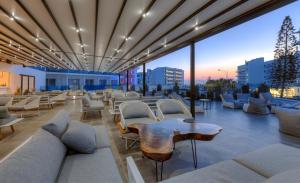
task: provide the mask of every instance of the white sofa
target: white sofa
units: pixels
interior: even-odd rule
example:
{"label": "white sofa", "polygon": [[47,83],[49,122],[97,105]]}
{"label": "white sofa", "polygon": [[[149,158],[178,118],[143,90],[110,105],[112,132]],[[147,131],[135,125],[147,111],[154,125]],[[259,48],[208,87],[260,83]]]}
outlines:
{"label": "white sofa", "polygon": [[[11,154],[4,158],[0,163],[0,183],[48,183],[52,182],[71,183],[80,183],[87,182],[91,183],[102,182],[123,182],[116,163],[111,150],[107,129],[102,125],[94,126],[96,133],[96,142],[97,148],[93,154],[81,154],[67,151],[68,149],[57,136],[41,128],[28,140],[19,147]],[[60,112],[51,120],[56,121],[60,124],[65,121],[69,122],[70,120],[68,115],[64,111]]]}
{"label": "white sofa", "polygon": [[[176,176],[162,181],[162,183],[180,183],[187,182],[210,183],[296,183],[300,182],[300,149],[281,144],[276,144],[245,154],[236,157],[231,160],[226,160],[216,164]],[[143,183],[144,181],[135,164],[132,158],[128,156],[127,160],[129,183]]]}
{"label": "white sofa", "polygon": [[300,137],[300,110],[295,109],[279,108],[279,107],[275,109],[275,113],[279,121],[279,130],[284,133],[290,134],[291,135]]}

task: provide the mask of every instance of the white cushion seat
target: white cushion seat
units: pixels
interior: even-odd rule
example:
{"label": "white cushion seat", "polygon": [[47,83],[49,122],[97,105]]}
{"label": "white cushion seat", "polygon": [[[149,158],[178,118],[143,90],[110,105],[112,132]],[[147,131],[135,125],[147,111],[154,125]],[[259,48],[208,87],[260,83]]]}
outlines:
{"label": "white cushion seat", "polygon": [[192,182],[215,183],[260,183],[267,179],[266,178],[243,166],[232,160],[228,160],[203,168],[171,178],[161,182],[164,183],[175,183]]}
{"label": "white cushion seat", "polygon": [[93,154],[78,154],[67,156],[61,169],[60,175],[57,182],[62,183],[80,183],[87,182],[92,183],[107,182],[119,183],[123,182],[120,175],[110,148],[101,148],[96,150]]}
{"label": "white cushion seat", "polygon": [[299,168],[300,166],[300,149],[280,144],[276,144],[271,146],[252,152],[239,156],[236,158],[234,158],[234,160],[252,170],[268,178],[269,178],[279,173],[293,169]]}

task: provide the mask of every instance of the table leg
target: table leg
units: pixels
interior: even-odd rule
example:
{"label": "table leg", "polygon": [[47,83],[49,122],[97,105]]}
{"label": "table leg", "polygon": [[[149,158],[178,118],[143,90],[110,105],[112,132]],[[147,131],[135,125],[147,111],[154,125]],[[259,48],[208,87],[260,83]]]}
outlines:
{"label": "table leg", "polygon": [[[157,166],[158,162],[159,161],[155,161],[156,171],[156,180],[158,183],[158,164]],[[163,168],[163,161],[161,161],[161,165],[160,176],[160,182],[162,180]]]}
{"label": "table leg", "polygon": [[193,158],[194,168],[197,168],[197,150],[196,141],[192,139],[191,140],[192,150]]}
{"label": "table leg", "polygon": [[15,130],[12,124],[10,127],[12,132],[15,132]]}
{"label": "table leg", "polygon": [[0,140],[2,140],[3,136],[2,134],[1,127],[0,128]]}

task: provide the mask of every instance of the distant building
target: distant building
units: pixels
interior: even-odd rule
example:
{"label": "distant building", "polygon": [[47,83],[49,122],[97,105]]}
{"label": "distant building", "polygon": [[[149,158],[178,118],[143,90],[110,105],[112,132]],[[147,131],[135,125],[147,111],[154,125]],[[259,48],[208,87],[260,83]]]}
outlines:
{"label": "distant building", "polygon": [[[262,83],[265,83],[270,86],[271,84],[271,79],[270,81],[272,68],[274,61],[275,60],[265,61],[264,60],[263,56],[262,58],[258,58],[248,61],[246,61],[244,65],[241,65],[237,67],[237,81],[239,86],[241,86],[245,84],[249,84],[250,88],[253,89],[255,88]],[[300,86],[300,71],[297,76],[296,82],[295,86]],[[297,67],[300,68],[300,58],[298,58]]]}
{"label": "distant building", "polygon": [[[159,67],[152,70],[150,69],[147,70],[146,75],[146,82],[148,86],[155,86],[155,87],[160,84],[163,88],[170,88],[174,86],[177,82],[179,86],[183,86],[184,84],[184,70],[175,68],[167,67]],[[143,73],[141,72],[137,74],[137,77],[138,85],[142,85],[143,83]]]}
{"label": "distant building", "polygon": [[264,69],[265,69],[264,65],[265,64],[263,56],[262,58],[257,58],[249,61],[245,61],[245,64],[243,65],[238,66],[237,71],[237,75],[238,73],[237,79],[238,85],[243,86],[241,85],[249,84],[250,88],[254,88],[258,86],[260,84],[264,82],[265,82],[265,73]]}

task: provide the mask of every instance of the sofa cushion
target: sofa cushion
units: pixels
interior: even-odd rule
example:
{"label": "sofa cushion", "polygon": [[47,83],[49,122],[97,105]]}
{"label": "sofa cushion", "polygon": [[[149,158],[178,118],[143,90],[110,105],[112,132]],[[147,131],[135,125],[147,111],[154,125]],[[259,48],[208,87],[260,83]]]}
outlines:
{"label": "sofa cushion", "polygon": [[178,103],[179,102],[173,99],[163,99],[165,100],[161,100],[163,101],[159,103],[159,107],[162,113],[165,114],[178,114],[183,113],[183,111],[181,105]]}
{"label": "sofa cushion", "polygon": [[97,148],[109,147],[111,146],[110,144],[109,137],[107,131],[108,131],[106,127],[103,125],[96,125],[98,126],[93,126],[95,130],[96,134],[96,144]]}
{"label": "sofa cushion", "polygon": [[300,182],[300,169],[291,169],[293,170],[286,171],[273,176],[265,181],[264,183],[295,183]]}
{"label": "sofa cushion", "polygon": [[161,183],[173,183],[192,182],[215,183],[259,183],[265,180],[266,178],[243,166],[231,160],[227,160],[213,165],[186,173],[166,180]]}
{"label": "sofa cushion", "polygon": [[85,107],[89,107],[91,102],[87,96],[83,96],[82,99],[82,105]]}
{"label": "sofa cushion", "polygon": [[95,129],[91,126],[80,122],[74,121],[73,121],[69,123],[69,126],[67,130],[62,137],[62,141],[66,146],[75,151],[81,153],[93,153],[96,149],[97,148],[96,141],[96,134]]}
{"label": "sofa cushion", "polygon": [[62,110],[58,112],[53,118],[49,120],[47,124],[43,125],[42,128],[47,131],[60,138],[66,130],[69,122],[70,122],[69,114],[64,110]]}
{"label": "sofa cushion", "polygon": [[147,118],[148,116],[149,109],[147,105],[148,104],[143,103],[139,101],[128,101],[126,102],[121,104],[121,105],[123,104],[124,106],[125,107],[121,107],[123,117],[125,118],[123,119],[140,118]]}
{"label": "sofa cushion", "polygon": [[111,182],[115,183],[122,182],[122,178],[121,177],[110,148],[102,148],[97,150],[92,154],[79,154],[67,156],[63,165],[57,182],[62,183],[81,183],[85,182],[94,183],[105,182],[109,183]]}
{"label": "sofa cushion", "polygon": [[57,137],[46,131],[41,129],[35,133],[29,141],[14,153],[2,162],[0,168],[0,183],[25,182],[37,183],[44,182],[55,182],[56,179],[59,173],[60,167],[62,163],[66,153],[66,148]]}
{"label": "sofa cushion", "polygon": [[233,159],[236,161],[256,172],[268,178],[269,178],[279,173],[300,167],[300,149],[285,145],[281,144],[276,144],[265,148],[252,152],[242,155]]}

